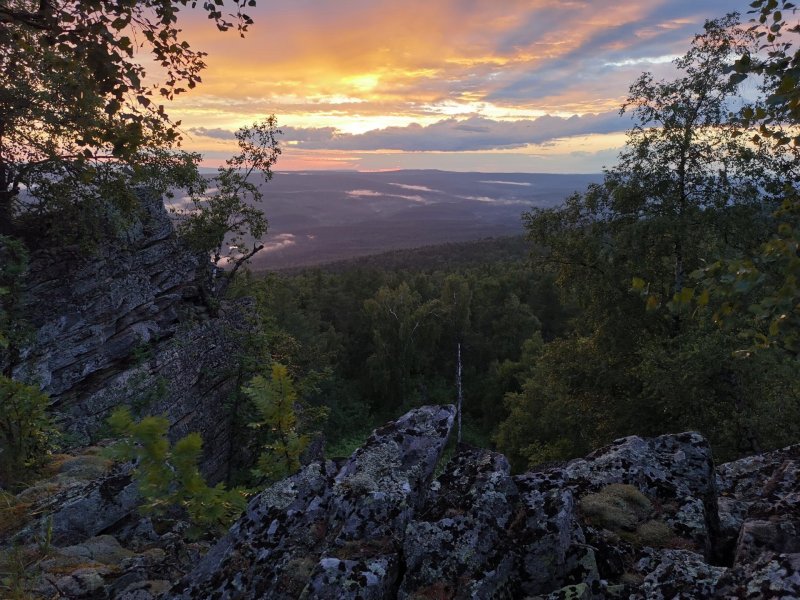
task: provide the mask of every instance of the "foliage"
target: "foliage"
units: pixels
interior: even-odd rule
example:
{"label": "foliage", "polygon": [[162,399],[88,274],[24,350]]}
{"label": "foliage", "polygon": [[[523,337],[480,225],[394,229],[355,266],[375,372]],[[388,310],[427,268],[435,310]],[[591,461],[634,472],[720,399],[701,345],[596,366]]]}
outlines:
{"label": "foliage", "polygon": [[[606,172],[604,184],[591,186],[587,193],[569,198],[565,207],[535,210],[523,215],[530,240],[548,249],[539,259],[556,267],[562,284],[575,285],[578,274],[607,282],[605,293],[626,297],[634,274],[646,283],[651,309],[663,305],[684,291],[688,272],[699,266],[709,252],[726,250],[725,245],[743,245],[764,234],[764,226],[758,227],[762,199],[759,192],[770,172],[762,168],[764,164],[726,117],[729,104],[736,99],[737,87],[726,75],[732,53],[746,51],[752,44],[752,36],[738,25],[735,16],[706,23],[706,32],[696,37],[689,52],[674,63],[682,75],[674,80],[657,82],[646,72],[633,85],[621,112],[632,112],[636,122],[619,157],[619,164]],[[608,304],[592,296],[586,299],[585,306]],[[636,313],[628,297],[622,313]]]}
{"label": "foliage", "polygon": [[615,533],[627,541],[638,546],[666,547],[676,536],[665,522],[659,519],[647,519],[655,511],[651,501],[632,485],[611,484],[593,493],[583,496],[580,501],[580,506],[583,513],[592,523]]}
{"label": "foliage", "polygon": [[[12,220],[21,212],[74,208],[83,201],[103,199],[124,209],[129,198],[124,193],[112,194],[130,171],[113,166],[127,165],[135,171],[154,157],[145,149],[170,147],[179,141],[178,124],[171,122],[158,98],[170,99],[199,83],[205,54],[192,49],[177,26],[180,9],[197,4],[188,0],[147,0],[143,1],[79,0],[60,1],[8,0],[0,2],[0,124],[0,234],[12,231]],[[252,21],[243,11],[245,0],[236,0],[233,21],[222,15],[222,0],[201,5],[221,31],[235,27],[242,33]],[[150,85],[143,64],[153,60],[165,79]],[[90,196],[79,187],[96,179],[105,180],[88,187],[102,188]]]}
{"label": "foliage", "polygon": [[780,175],[779,182],[768,189],[778,204],[769,238],[760,245],[731,257],[723,256],[697,270],[693,275],[699,286],[704,287],[704,302],[711,297],[715,321],[727,329],[739,329],[748,342],[740,353],[745,356],[759,350],[777,348],[795,357],[800,356],[800,194],[800,138],[797,134],[797,125],[800,120],[800,51],[797,47],[800,24],[788,25],[786,15],[795,13],[794,5],[784,0],[757,0],[751,4],[757,15],[752,29],[762,44],[759,55],[743,54],[736,63],[731,79],[738,82],[753,78],[759,81],[764,95],[763,99],[742,109],[737,117],[747,131],[747,137],[754,146],[767,150],[781,160],[775,168]]}
{"label": "foliage", "polygon": [[786,16],[796,14],[796,5],[788,0],[754,0],[750,5],[756,15],[752,29],[761,43],[761,49],[766,52],[756,56],[745,54],[737,60],[732,78],[736,81],[743,81],[751,75],[764,77],[763,89],[767,92],[764,107],[751,107],[742,114],[745,124],[761,124],[760,135],[770,138],[779,145],[797,144],[796,130],[792,136],[791,124],[800,120],[800,52],[796,39],[791,34],[800,34],[800,24],[787,22]]}
{"label": "foliage", "polygon": [[47,411],[49,405],[47,396],[34,387],[10,379],[0,374],[0,486],[8,488],[15,487],[29,479],[44,462],[56,434],[56,428]]}
{"label": "foliage", "polygon": [[[522,344],[540,331],[548,339],[566,328],[567,314],[549,276],[531,271],[524,262],[525,254],[521,239],[509,238],[402,251],[292,273],[267,275],[262,279],[246,273],[233,282],[232,294],[254,297],[267,337],[257,348],[268,347],[274,361],[287,365],[300,395],[308,405],[329,407],[331,413],[324,427],[327,453],[343,454],[372,429],[412,406],[427,403],[453,403],[455,399],[456,358],[455,337],[458,328],[463,330],[464,436],[469,443],[487,445],[494,425],[505,417],[502,402],[504,392],[519,390],[519,374],[524,371]],[[383,304],[373,305],[374,315],[369,317],[364,306],[379,299],[405,300],[406,313],[394,311],[408,322],[423,305],[433,310],[414,333],[413,348],[405,374],[407,388],[403,398],[398,389],[386,394],[386,379],[397,374],[379,372],[379,362],[392,360],[382,348],[399,350],[402,330]],[[466,328],[453,321],[446,300],[464,285],[460,310],[469,315]],[[431,330],[418,335],[421,328],[432,325]]]}
{"label": "foliage", "polygon": [[[754,51],[756,35],[731,16],[707,23],[703,34],[696,37],[686,55],[674,62],[680,73],[676,80],[656,82],[646,73],[633,84],[624,109],[637,117],[617,166],[607,171],[604,182],[568,199],[563,207],[532,211],[524,216],[537,264],[554,272],[563,290],[581,303],[573,335],[546,344],[535,359],[520,392],[505,396],[509,418],[498,428],[496,441],[518,467],[579,455],[614,438],[628,434],[655,435],[669,431],[696,429],[708,436],[721,459],[779,443],[782,410],[797,404],[796,387],[782,365],[767,357],[755,364],[742,364],[731,356],[738,344],[736,328],[718,332],[702,318],[709,295],[699,292],[689,274],[705,266],[710,257],[732,257],[765,241],[771,226],[769,193],[787,173],[800,167],[767,147],[755,145],[742,134],[742,124],[728,117],[730,109],[739,101],[739,79],[729,77],[734,56]],[[786,404],[778,411],[773,390],[780,387],[794,395],[784,395]]]}
{"label": "foliage", "polygon": [[[9,363],[13,362],[13,355],[24,334],[19,307],[19,288],[28,264],[28,254],[23,244],[18,240],[5,236],[0,236],[0,355],[11,354]],[[7,362],[0,359],[0,364]]]}
{"label": "foliage", "polygon": [[360,447],[364,444],[369,437],[372,431],[368,429],[358,433],[337,438],[333,444],[326,444],[325,451],[326,457],[333,458],[348,458]]}
{"label": "foliage", "polygon": [[425,354],[419,348],[435,342],[439,334],[440,302],[436,299],[423,302],[420,294],[412,289],[405,281],[395,288],[385,286],[380,288],[373,297],[365,301],[364,310],[372,331],[372,353],[366,361],[376,391],[387,399],[390,406],[401,407],[411,391],[412,376],[423,369]]}
{"label": "foliage", "polygon": [[[250,423],[250,427],[258,432],[258,437],[261,442],[261,451],[254,474],[259,478],[275,481],[282,479],[296,472],[301,466],[300,459],[311,440],[309,434],[299,432],[297,409],[298,397],[286,367],[277,363],[272,366],[271,380],[257,375],[243,391],[251,399],[258,413],[258,419]],[[306,408],[305,420],[324,421],[327,414],[325,410],[316,410],[312,416]],[[306,423],[305,430],[311,423]]]}
{"label": "foliage", "polygon": [[189,198],[189,208],[175,208],[180,219],[179,232],[193,248],[212,254],[216,275],[218,266],[227,265],[232,266],[225,279],[218,284],[217,296],[223,295],[231,278],[243,264],[264,247],[260,239],[267,232],[267,221],[262,211],[254,205],[264,198],[258,183],[250,180],[254,174],[261,174],[266,182],[272,178],[272,168],[281,152],[276,137],[280,132],[277,128],[277,120],[273,115],[248,127],[240,128],[236,135],[240,153],[226,161],[226,167],[219,168],[217,176],[209,180],[199,176],[188,186]]}
{"label": "foliage", "polygon": [[113,434],[121,438],[110,450],[110,456],[118,460],[135,461],[134,477],[143,500],[143,509],[161,515],[171,507],[181,507],[195,526],[195,534],[211,533],[220,535],[238,517],[244,508],[245,500],[243,492],[238,489],[226,490],[222,483],[212,487],[206,483],[197,466],[202,450],[202,441],[199,434],[192,433],[182,438],[172,446],[167,438],[169,423],[166,418],[149,416],[135,422],[127,408],[118,408],[110,415],[108,422]]}

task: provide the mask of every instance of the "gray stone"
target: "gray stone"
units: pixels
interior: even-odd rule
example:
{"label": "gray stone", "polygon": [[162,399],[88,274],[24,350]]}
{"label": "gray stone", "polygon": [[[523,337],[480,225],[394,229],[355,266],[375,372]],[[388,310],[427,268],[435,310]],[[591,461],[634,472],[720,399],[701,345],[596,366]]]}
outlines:
{"label": "gray stone", "polygon": [[738,563],[750,562],[762,552],[789,554],[800,551],[800,461],[800,445],[795,445],[783,449],[743,458],[717,467],[717,482],[720,492],[719,503],[723,534],[719,543],[724,555]]}
{"label": "gray stone", "polygon": [[734,564],[746,564],[751,563],[763,553],[787,554],[800,553],[800,523],[789,519],[771,520],[748,519],[742,526],[737,543]]}
{"label": "gray stone", "polygon": [[43,517],[26,526],[15,538],[22,541],[30,541],[41,537],[43,531],[49,529],[53,545],[75,545],[100,534],[136,511],[140,499],[135,483],[131,480],[129,464],[116,469],[102,478],[70,486],[32,506],[30,511]]}
{"label": "gray stone", "polygon": [[134,583],[133,583],[121,592],[114,596],[115,600],[156,600],[170,588],[170,582],[165,580],[148,580]]}
{"label": "gray stone", "polygon": [[249,304],[220,309],[219,318],[210,318],[204,295],[209,271],[209,258],[184,246],[177,238],[161,198],[140,189],[140,207],[132,222],[122,232],[107,232],[90,254],[77,247],[53,247],[33,252],[23,291],[23,310],[34,332],[32,344],[23,349],[13,369],[14,378],[38,385],[48,394],[73,445],[92,443],[114,407],[127,404],[135,415],[164,414],[170,420],[170,439],[174,441],[192,431],[200,432],[204,441],[203,472],[213,481],[224,479],[231,456],[229,416],[224,405],[236,385],[236,357],[243,347],[242,335],[251,329]]}
{"label": "gray stone", "polygon": [[118,541],[113,537],[109,535],[100,536],[91,538],[79,544],[60,548],[59,553],[64,556],[93,560],[105,564],[116,564],[127,558],[133,556],[133,552],[122,547]]}
{"label": "gray stone", "polygon": [[397,558],[406,528],[422,501],[422,491],[427,485],[446,442],[454,417],[454,407],[422,407],[375,431],[365,444],[339,469],[331,462],[310,464],[297,474],[265,491],[251,501],[244,516],[233,526],[230,532],[206,557],[197,568],[172,589],[170,598],[205,598],[211,595],[220,598],[297,598],[301,593],[316,598],[383,597],[397,586],[398,567]]}
{"label": "gray stone", "polygon": [[757,598],[761,600],[793,600],[800,597],[800,554],[774,554],[768,553],[762,555],[753,563],[738,565],[728,571],[720,580],[717,587],[717,598],[726,600],[730,598]]}
{"label": "gray stone", "polygon": [[486,597],[507,584],[506,576],[510,574],[510,564],[503,568],[509,554],[506,542],[506,529],[510,524],[513,506],[518,496],[518,491],[510,476],[508,461],[501,455],[483,450],[468,450],[455,456],[444,471],[431,486],[426,501],[406,530],[403,550],[407,570],[397,597],[401,599],[425,595],[426,590],[438,588],[444,593],[454,592],[469,582],[473,591]]}
{"label": "gray stone", "polygon": [[690,600],[714,597],[720,579],[728,569],[707,565],[703,556],[694,552],[682,550],[661,550],[652,552],[637,563],[637,568],[645,577],[639,593],[634,596],[643,600],[670,600],[677,599]]}
{"label": "gray stone", "polygon": [[[429,598],[509,600],[519,598],[558,600],[740,598],[795,599],[800,593],[800,546],[798,542],[798,477],[792,449],[719,467],[723,528],[717,520],[717,484],[707,443],[695,433],[649,439],[628,437],[563,466],[511,476],[506,458],[494,452],[463,447],[431,482],[453,423],[454,408],[429,406],[417,409],[379,429],[347,460],[314,462],[255,496],[226,536],[209,549],[209,542],[187,542],[186,523],[143,518],[135,514],[135,492],[126,466],[88,482],[68,473],[89,474],[103,465],[95,460],[66,461],[57,477],[65,487],[35,505],[52,516],[53,543],[61,546],[40,562],[43,595],[70,598],[118,598],[154,600],[169,582],[178,581],[164,599],[323,599],[392,598],[420,600]],[[712,565],[717,543],[728,543],[722,532],[739,526],[734,566]],[[601,518],[601,508],[615,501],[622,512],[633,502],[638,510],[633,521]],[[642,523],[660,523],[661,536],[642,534]],[[45,523],[39,522],[19,538],[32,543]]]}
{"label": "gray stone", "polygon": [[59,592],[60,598],[69,599],[78,599],[90,597],[104,596],[101,591],[104,587],[106,582],[105,576],[112,572],[109,567],[104,566],[95,568],[91,567],[77,570],[70,574],[54,580],[53,586]]}
{"label": "gray stone", "polygon": [[177,324],[182,290],[203,281],[206,260],[202,256],[182,248],[173,231],[170,220],[160,197],[141,191],[140,209],[133,222],[122,233],[106,232],[107,239],[94,240],[98,246],[91,254],[78,247],[55,247],[37,251],[32,256],[24,293],[25,313],[36,331],[35,343],[23,351],[21,363],[15,366],[14,377],[37,380],[47,393],[68,403],[69,392],[79,387],[82,391],[102,384],[109,369],[116,369],[118,361],[126,357],[139,345],[172,334]]}
{"label": "gray stone", "polygon": [[595,451],[584,459],[574,460],[563,469],[563,476],[580,496],[587,491],[596,491],[610,483],[622,483],[635,486],[648,498],[657,500],[664,508],[664,520],[678,535],[692,542],[699,551],[709,557],[719,530],[719,521],[714,466],[709,443],[700,435],[692,432],[645,440],[634,436],[615,441],[610,445]]}

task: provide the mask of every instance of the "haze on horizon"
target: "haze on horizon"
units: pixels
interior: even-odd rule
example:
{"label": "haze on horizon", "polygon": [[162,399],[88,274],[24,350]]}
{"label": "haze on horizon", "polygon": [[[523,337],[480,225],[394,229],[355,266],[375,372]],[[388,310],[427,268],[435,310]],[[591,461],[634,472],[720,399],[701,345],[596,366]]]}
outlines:
{"label": "haze on horizon", "polygon": [[359,170],[438,169],[450,171],[594,173],[613,163],[632,121],[617,114],[631,82],[644,70],[666,78],[672,71],[671,60],[684,53],[706,19],[720,17],[731,10],[748,11],[746,1],[654,0],[645,4],[628,0],[425,0],[353,0],[343,4],[325,0],[262,0],[247,12],[256,20],[245,38],[220,33],[197,11],[185,11],[186,36],[196,48],[208,52],[202,85],[169,104],[170,116],[183,122],[185,148],[204,153],[206,167],[218,164],[234,150],[233,130],[274,113],[284,134],[278,170],[345,169]]}

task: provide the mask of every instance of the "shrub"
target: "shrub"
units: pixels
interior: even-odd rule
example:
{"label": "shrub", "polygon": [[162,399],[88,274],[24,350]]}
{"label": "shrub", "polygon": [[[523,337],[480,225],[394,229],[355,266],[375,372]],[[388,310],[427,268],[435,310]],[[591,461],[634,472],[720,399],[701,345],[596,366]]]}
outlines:
{"label": "shrub", "polygon": [[591,523],[614,533],[626,541],[636,546],[666,547],[675,540],[675,534],[666,523],[659,519],[649,519],[654,507],[650,500],[634,486],[625,484],[610,484],[595,493],[585,495],[580,501],[580,506],[583,513]]}
{"label": "shrub", "polygon": [[650,501],[634,486],[621,484],[612,484],[602,488],[599,492],[585,496],[581,500],[580,504],[583,512],[593,523],[615,532],[636,530],[637,524],[649,514],[652,508]]}
{"label": "shrub", "polygon": [[[260,440],[260,455],[253,473],[257,478],[277,481],[298,471],[301,465],[300,458],[310,442],[310,435],[298,431],[305,428],[298,424],[298,416],[295,409],[299,402],[293,383],[286,367],[279,364],[273,364],[271,380],[257,375],[243,391],[248,398],[253,402],[258,414],[257,420],[248,425],[258,433]],[[327,419],[327,410],[323,408],[314,408],[306,407],[304,416],[309,425]]]}
{"label": "shrub", "polygon": [[223,484],[210,487],[199,471],[198,463],[202,449],[202,441],[199,434],[191,433],[171,446],[167,438],[169,423],[166,418],[149,416],[135,422],[127,408],[117,408],[108,420],[113,433],[123,438],[110,448],[110,454],[115,459],[136,461],[134,476],[144,502],[142,507],[145,511],[162,514],[171,507],[176,506],[184,509],[194,526],[193,535],[205,533],[220,534],[241,514],[245,506],[245,494],[239,489],[227,490]]}
{"label": "shrub", "polygon": [[43,464],[57,432],[55,425],[47,413],[48,399],[40,390],[0,375],[0,487],[13,487],[26,482]]}

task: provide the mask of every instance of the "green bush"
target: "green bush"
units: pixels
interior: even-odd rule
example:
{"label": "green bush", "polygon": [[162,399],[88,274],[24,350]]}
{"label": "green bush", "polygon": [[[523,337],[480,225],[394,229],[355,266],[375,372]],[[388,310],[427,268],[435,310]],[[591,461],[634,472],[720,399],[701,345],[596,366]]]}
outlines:
{"label": "green bush", "polygon": [[298,471],[301,465],[300,458],[310,442],[310,435],[301,431],[316,423],[324,421],[327,417],[327,409],[306,407],[303,415],[305,423],[298,423],[298,416],[295,408],[299,401],[291,378],[286,367],[279,364],[273,364],[271,380],[257,375],[243,391],[252,402],[257,412],[257,420],[249,424],[250,428],[256,430],[260,445],[260,453],[256,467],[252,472],[257,478],[272,481],[277,481]]}
{"label": "green bush", "polygon": [[28,481],[42,465],[49,452],[57,431],[53,421],[47,413],[48,399],[39,389],[10,379],[0,374],[0,487],[13,488]]}
{"label": "green bush", "polygon": [[108,450],[114,459],[137,461],[134,476],[143,499],[143,511],[162,514],[171,507],[179,507],[185,510],[195,529],[191,532],[195,535],[206,533],[222,534],[245,508],[245,494],[239,489],[227,490],[222,483],[212,487],[206,483],[197,466],[202,449],[202,441],[199,434],[192,433],[179,440],[172,447],[167,438],[169,423],[166,418],[149,416],[135,422],[127,408],[117,408],[108,420],[114,434],[122,439]]}

